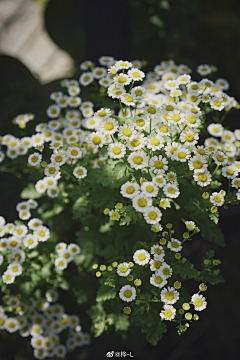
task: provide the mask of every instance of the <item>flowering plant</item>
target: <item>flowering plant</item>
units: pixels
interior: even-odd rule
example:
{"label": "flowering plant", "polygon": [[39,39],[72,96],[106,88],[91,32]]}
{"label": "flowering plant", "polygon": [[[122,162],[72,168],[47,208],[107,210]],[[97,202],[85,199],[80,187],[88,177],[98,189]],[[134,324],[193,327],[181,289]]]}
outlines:
{"label": "flowering plant", "polygon": [[[83,333],[78,316],[66,314],[63,305],[50,303],[57,301],[59,289],[67,291],[74,296],[81,309],[87,305],[87,312],[92,321],[91,332],[98,337],[110,327],[125,334],[131,324],[139,326],[151,344],[156,345],[166,331],[166,321],[175,321],[180,336],[207,306],[206,298],[201,293],[207,290],[207,283],[213,285],[224,281],[217,267],[222,261],[215,259],[213,250],[208,251],[202,260],[202,269],[197,269],[186,257],[189,242],[195,236],[223,246],[224,239],[218,224],[219,217],[218,208],[240,203],[240,130],[231,131],[222,125],[228,113],[239,107],[238,101],[226,94],[230,84],[224,79],[211,80],[214,67],[202,64],[196,69],[202,80],[195,81],[190,77],[191,69],[186,65],[177,65],[171,60],[162,62],[146,75],[141,69],[143,64],[138,60],[130,62],[104,56],[99,59],[100,67],[87,60],[79,66],[82,72],[79,80],[61,80],[62,91],[51,93],[50,98],[55,103],[47,108],[48,122],[37,123],[34,135],[27,134],[26,122],[35,119],[33,114],[21,114],[13,120],[20,128],[23,135],[20,139],[8,134],[1,137],[2,150],[0,154],[4,166],[26,174],[30,181],[21,194],[23,200],[16,205],[20,220],[8,224],[2,216],[0,220],[0,256],[2,273],[1,286],[4,295],[0,315],[0,327],[10,332],[19,331],[22,336],[30,335],[35,357],[40,359],[52,356],[64,357],[67,351],[90,342],[89,334]],[[188,294],[182,283],[192,278],[199,284],[195,294]],[[63,337],[58,334],[67,329],[65,345]],[[79,96],[81,89],[87,87],[85,95]],[[8,316],[7,311],[15,315]]]}

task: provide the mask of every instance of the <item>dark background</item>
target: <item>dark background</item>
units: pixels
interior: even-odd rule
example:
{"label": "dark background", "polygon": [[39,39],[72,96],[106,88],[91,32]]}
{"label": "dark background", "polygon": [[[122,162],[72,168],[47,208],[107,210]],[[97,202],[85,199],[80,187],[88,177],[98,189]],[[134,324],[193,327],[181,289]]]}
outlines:
{"label": "dark background", "polygon": [[[47,30],[53,40],[73,57],[76,67],[76,76],[80,75],[78,64],[87,59],[95,61],[102,55],[110,55],[122,60],[147,60],[148,64],[144,71],[152,70],[161,60],[174,59],[177,64],[185,63],[193,69],[193,77],[199,79],[195,71],[197,65],[207,63],[218,67],[216,77],[223,77],[230,82],[229,94],[240,101],[240,28],[239,24],[240,2],[236,0],[222,1],[210,0],[121,0],[49,0],[45,12],[45,22]],[[185,335],[179,337],[176,332],[175,325],[171,324],[162,341],[154,348],[145,343],[143,335],[136,329],[132,329],[126,340],[122,340],[118,333],[106,334],[97,339],[93,339],[92,344],[84,350],[76,350],[68,359],[105,359],[105,353],[110,350],[132,352],[136,359],[195,360],[205,359],[210,360],[240,359],[239,342],[240,337],[239,280],[240,268],[239,264],[240,244],[239,220],[240,216],[239,207],[231,207],[228,211],[222,210],[220,224],[225,236],[227,246],[223,249],[216,247],[216,257],[222,259],[221,272],[225,279],[225,283],[209,288],[206,294],[209,306],[200,316],[200,320],[192,325]],[[0,55],[0,102],[1,106],[0,135],[10,133],[19,136],[19,128],[12,124],[12,118],[20,113],[31,112],[36,114],[36,119],[27,126],[27,133],[31,134],[36,123],[47,121],[45,110],[49,103],[49,94],[60,89],[59,80],[42,86],[19,60]],[[13,209],[18,201],[21,189],[28,183],[28,179],[18,178],[11,173],[1,172],[0,177],[1,196],[0,213],[5,216],[8,222],[13,221],[17,215]],[[24,340],[17,335],[9,335],[8,342],[1,338],[1,360],[19,359],[19,349]],[[191,243],[191,259],[209,249],[209,244],[200,239]],[[240,128],[240,113],[236,110],[223,124],[231,129]],[[24,359],[32,359],[27,349]]]}

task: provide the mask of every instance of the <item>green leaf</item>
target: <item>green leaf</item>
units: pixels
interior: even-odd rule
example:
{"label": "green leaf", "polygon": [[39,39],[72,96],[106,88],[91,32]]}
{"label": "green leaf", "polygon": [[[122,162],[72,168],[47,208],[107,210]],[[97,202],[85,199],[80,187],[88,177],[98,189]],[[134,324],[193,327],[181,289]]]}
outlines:
{"label": "green leaf", "polygon": [[44,213],[43,212],[41,216],[43,220],[47,220],[61,213],[64,209],[64,207],[62,205],[58,204],[54,204],[54,205],[53,209],[49,210]]}
{"label": "green leaf", "polygon": [[150,23],[151,23],[158,27],[159,28],[164,28],[164,22],[160,19],[159,15],[156,14],[150,17],[149,18]]}
{"label": "green leaf", "polygon": [[179,274],[183,279],[186,279],[187,277],[191,279],[191,278],[198,279],[198,273],[196,269],[195,269],[193,264],[192,264],[188,261],[184,262],[186,263],[181,263],[174,265],[173,266],[173,271],[175,274]]}
{"label": "green leaf", "polygon": [[111,278],[105,280],[107,281],[103,282],[105,283],[103,284],[111,287],[115,287],[115,282],[113,278],[109,279]]}
{"label": "green leaf", "polygon": [[105,285],[102,285],[97,292],[96,300],[97,302],[106,301],[112,299],[114,299],[116,296],[116,291],[113,289],[109,289],[109,286]]}
{"label": "green leaf", "polygon": [[43,196],[43,194],[38,193],[35,188],[35,185],[33,183],[29,183],[25,189],[23,189],[20,195],[21,198],[24,199],[37,199]]}
{"label": "green leaf", "polygon": [[124,314],[122,314],[118,316],[118,318],[115,323],[115,330],[118,331],[126,331],[130,325],[129,317],[126,315]]}
{"label": "green leaf", "polygon": [[156,346],[158,342],[158,341],[162,339],[163,335],[167,330],[167,328],[163,321],[161,320],[160,316],[155,315],[155,318],[152,319],[151,323],[148,324],[148,326],[142,328],[142,332],[146,333],[146,338],[149,343],[153,346]]}
{"label": "green leaf", "polygon": [[219,220],[218,214],[212,213],[210,215],[209,213],[209,218],[216,224],[218,224]]}

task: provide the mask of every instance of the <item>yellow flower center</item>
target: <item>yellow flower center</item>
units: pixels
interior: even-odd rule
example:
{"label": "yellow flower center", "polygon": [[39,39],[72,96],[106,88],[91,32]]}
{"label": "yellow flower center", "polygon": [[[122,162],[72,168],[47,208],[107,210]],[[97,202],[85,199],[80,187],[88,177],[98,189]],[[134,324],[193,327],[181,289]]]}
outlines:
{"label": "yellow flower center", "polygon": [[128,102],[132,102],[133,101],[133,97],[129,96],[125,96],[125,100]]}
{"label": "yellow flower center", "polygon": [[171,246],[174,248],[178,248],[179,246],[178,242],[174,241],[172,241]]}
{"label": "yellow flower center", "polygon": [[38,232],[39,237],[40,236],[44,236],[45,234],[45,232],[41,230],[41,231]]}
{"label": "yellow flower center", "polygon": [[140,155],[136,155],[135,157],[134,155],[133,161],[136,165],[140,165],[143,161],[143,159]]}
{"label": "yellow flower center", "polygon": [[94,136],[96,137],[93,137],[92,141],[94,145],[99,145],[101,142],[101,138],[98,136]]}
{"label": "yellow flower center", "polygon": [[157,215],[155,211],[150,211],[148,214],[149,219],[154,220],[157,218]]}
{"label": "yellow flower center", "polygon": [[165,298],[168,300],[173,300],[174,298],[174,293],[171,291],[169,291],[165,293]]}
{"label": "yellow flower center", "polygon": [[176,122],[177,122],[181,119],[180,115],[176,114],[175,113],[172,117],[172,120]]}
{"label": "yellow flower center", "polygon": [[147,112],[151,114],[155,114],[156,113],[156,109],[153,107],[149,107],[147,110]]}
{"label": "yellow flower center", "polygon": [[201,298],[197,298],[195,301],[195,305],[198,307],[201,307],[203,304],[203,302]]}
{"label": "yellow flower center", "polygon": [[103,110],[99,112],[98,115],[98,116],[103,117],[105,117],[107,114],[107,112]]}
{"label": "yellow flower center", "polygon": [[128,186],[126,189],[126,193],[129,194],[133,194],[135,190],[134,186]]}
{"label": "yellow flower center", "polygon": [[136,122],[137,126],[139,126],[141,127],[145,125],[145,120],[141,118],[139,118],[139,120],[138,118]]}
{"label": "yellow flower center", "polygon": [[132,294],[132,291],[128,289],[129,290],[125,290],[123,294],[125,296],[123,297],[130,298],[131,298]]}
{"label": "yellow flower center", "polygon": [[200,160],[195,160],[193,163],[193,167],[196,169],[198,169],[202,168],[203,164]]}
{"label": "yellow flower center", "polygon": [[159,139],[155,138],[152,138],[150,141],[151,145],[157,146],[157,144],[158,146],[160,142]]}
{"label": "yellow flower center", "polygon": [[124,130],[123,128],[123,135],[128,137],[131,136],[132,132],[129,128],[125,128]]}
{"label": "yellow flower center", "polygon": [[158,284],[161,284],[163,280],[161,276],[157,276],[154,278],[154,282]]}
{"label": "yellow flower center", "polygon": [[221,106],[221,102],[219,100],[215,100],[214,103],[214,105],[218,107]]}
{"label": "yellow flower center", "polygon": [[118,79],[118,82],[121,83],[125,83],[127,80],[128,79],[124,76],[120,76]]}
{"label": "yellow flower center", "polygon": [[221,197],[219,196],[214,196],[214,201],[218,203],[222,202],[221,201]]}
{"label": "yellow flower center", "polygon": [[185,137],[186,141],[191,142],[194,140],[194,135],[192,134],[186,134]]}
{"label": "yellow flower center", "polygon": [[169,309],[165,310],[164,313],[165,317],[169,317],[169,319],[172,315],[172,311]]}
{"label": "yellow flower center", "polygon": [[105,130],[112,130],[114,126],[111,122],[106,122],[104,125]]}
{"label": "yellow flower center", "polygon": [[141,207],[145,207],[147,204],[147,200],[145,198],[142,198],[138,199],[138,206]]}
{"label": "yellow flower center", "polygon": [[132,75],[134,77],[140,77],[140,74],[137,72],[133,72]]}
{"label": "yellow flower center", "polygon": [[178,154],[178,158],[182,159],[186,157],[186,153],[184,152],[179,152]]}
{"label": "yellow flower center", "polygon": [[128,270],[129,269],[125,266],[121,266],[120,269],[121,274],[122,273],[126,273]]}
{"label": "yellow flower center", "polygon": [[156,269],[159,269],[160,268],[162,264],[161,261],[157,260],[156,261],[155,260],[153,264]]}
{"label": "yellow flower center", "polygon": [[168,112],[171,111],[175,110],[173,109],[175,108],[171,105],[167,105],[165,108]]}
{"label": "yellow flower center", "polygon": [[154,165],[156,169],[162,169],[164,165],[162,161],[160,160],[156,160],[158,161],[155,161]]}
{"label": "yellow flower center", "polygon": [[141,96],[143,94],[142,90],[138,89],[136,90],[135,91],[135,95],[137,96]]}
{"label": "yellow flower center", "polygon": [[82,169],[78,169],[77,172],[78,175],[83,175],[83,173],[84,173]]}
{"label": "yellow flower center", "polygon": [[39,157],[37,156],[33,156],[31,159],[33,163],[36,163],[38,161]]}
{"label": "yellow flower center", "polygon": [[112,152],[117,155],[121,153],[121,148],[118,146],[116,146],[112,148]]}
{"label": "yellow flower center", "polygon": [[138,139],[134,139],[131,141],[131,145],[135,147],[138,146],[139,146],[140,142]]}
{"label": "yellow flower center", "polygon": [[146,190],[148,193],[152,193],[154,191],[154,187],[150,185],[149,184],[146,188]]}
{"label": "yellow flower center", "polygon": [[235,172],[231,169],[228,169],[226,172],[226,174],[232,176],[234,173]]}
{"label": "yellow flower center", "polygon": [[156,182],[159,183],[163,183],[163,179],[161,178],[156,178]]}
{"label": "yellow flower center", "polygon": [[17,266],[13,266],[12,269],[13,272],[17,272],[18,271],[18,267]]}
{"label": "yellow flower center", "polygon": [[159,128],[160,132],[166,133],[167,131],[168,133],[168,128],[167,127],[163,125],[164,126],[162,126]]}
{"label": "yellow flower center", "polygon": [[206,182],[207,178],[207,175],[205,174],[199,174],[198,178],[200,182]]}
{"label": "yellow flower center", "polygon": [[146,255],[144,253],[140,253],[138,256],[138,260],[143,261],[146,259]]}

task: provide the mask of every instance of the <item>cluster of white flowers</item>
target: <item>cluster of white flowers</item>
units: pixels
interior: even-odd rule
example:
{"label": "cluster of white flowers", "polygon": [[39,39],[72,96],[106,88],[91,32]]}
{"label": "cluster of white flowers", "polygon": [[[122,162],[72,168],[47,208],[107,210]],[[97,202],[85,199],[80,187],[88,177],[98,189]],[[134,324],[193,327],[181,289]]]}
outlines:
{"label": "cluster of white flowers", "polygon": [[58,254],[58,256],[55,261],[55,265],[57,269],[62,270],[66,269],[68,266],[68,265],[76,255],[80,253],[81,251],[80,247],[74,243],[67,244],[63,242],[61,242],[56,245],[55,249]]}
{"label": "cluster of white flowers", "polygon": [[[166,251],[171,251],[176,254],[178,259],[181,259],[182,242],[174,238],[170,237],[169,241],[163,239],[159,242],[165,245],[164,246],[157,243],[151,246],[150,252],[144,249],[137,250],[133,255],[133,260],[135,264],[142,266],[148,265],[153,274],[150,278],[150,284],[161,289],[161,295],[160,293],[161,301],[165,304],[160,314],[161,318],[167,320],[171,320],[175,318],[176,310],[172,305],[176,303],[179,299],[179,292],[177,291],[178,287],[174,287],[168,286],[168,281],[174,273],[171,267],[165,260]],[[119,298],[126,302],[133,302],[137,297],[136,287],[125,285],[119,290]],[[125,262],[118,264],[116,272],[120,277],[129,277],[133,269],[133,263],[129,262]],[[195,310],[200,311],[206,308],[206,304],[205,298],[201,295],[196,297],[195,295],[191,298]],[[189,237],[194,233],[192,233],[196,228],[194,221],[186,221],[185,225],[188,232],[187,234]],[[136,286],[139,286],[136,281]]]}
{"label": "cluster of white flowers", "polygon": [[16,124],[21,128],[25,128],[27,123],[35,118],[35,115],[31,113],[27,113],[25,114],[20,114],[13,119],[13,123]]}
{"label": "cluster of white flowers", "polygon": [[[66,314],[64,308],[61,304],[55,303],[58,298],[58,292],[53,289],[48,289],[44,298],[37,301],[31,297],[27,305],[20,302],[19,298],[16,296],[9,296],[7,303],[7,310],[5,311],[15,314],[15,317],[9,316],[5,312],[3,307],[0,307],[0,329],[5,330],[11,333],[18,331],[22,337],[26,337],[31,336],[30,344],[33,348],[33,354],[36,359],[43,359],[55,356],[58,358],[64,358],[68,351],[72,351],[77,347],[89,344],[91,340],[89,333],[83,333],[80,323],[80,318],[76,315],[70,315]],[[60,333],[67,330],[65,344],[62,343],[62,336],[60,339]]]}
{"label": "cluster of white flowers", "polygon": [[[6,220],[1,215],[0,220],[0,253],[0,265],[2,265],[5,257],[9,264],[5,272],[3,273],[2,278],[3,282],[7,284],[12,284],[15,280],[16,276],[22,275],[23,270],[22,266],[25,261],[26,257],[24,249],[31,249],[37,246],[39,242],[44,242],[48,240],[50,236],[50,232],[48,228],[42,224],[42,220],[35,218],[31,219],[27,224],[27,226],[22,224],[20,225],[16,225],[12,223],[6,223]],[[32,205],[32,208],[37,206],[37,202],[30,200],[26,202],[22,202],[17,205],[17,209],[19,212],[19,216],[24,217],[23,212],[28,212]],[[25,220],[29,218],[26,216]]]}

